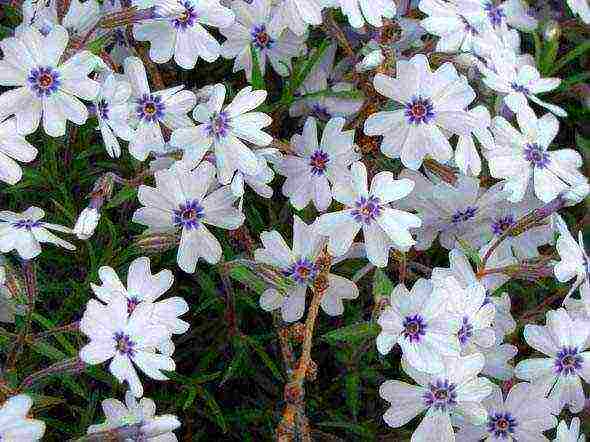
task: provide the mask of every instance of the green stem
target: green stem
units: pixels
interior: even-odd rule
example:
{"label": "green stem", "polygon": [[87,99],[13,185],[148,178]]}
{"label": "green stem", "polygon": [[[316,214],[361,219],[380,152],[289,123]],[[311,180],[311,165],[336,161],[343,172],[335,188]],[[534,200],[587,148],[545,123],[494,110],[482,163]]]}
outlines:
{"label": "green stem", "polygon": [[572,61],[579,57],[587,51],[590,50],[590,40],[581,44],[569,52],[556,64],[553,67],[548,73],[549,76],[556,74],[559,70]]}

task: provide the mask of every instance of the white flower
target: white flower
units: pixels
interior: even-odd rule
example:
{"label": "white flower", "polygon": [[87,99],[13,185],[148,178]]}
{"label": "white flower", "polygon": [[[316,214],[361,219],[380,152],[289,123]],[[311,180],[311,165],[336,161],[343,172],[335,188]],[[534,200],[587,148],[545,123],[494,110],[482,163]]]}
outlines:
{"label": "white flower", "polygon": [[238,170],[247,175],[257,175],[260,171],[260,163],[254,152],[244,144],[243,140],[258,146],[266,146],[272,141],[272,137],[260,129],[271,124],[272,120],[269,116],[261,112],[251,112],[264,102],[268,93],[262,89],[253,91],[250,86],[240,90],[231,103],[223,107],[227,88],[222,84],[216,84],[207,102],[197,105],[193,112],[194,119],[201,124],[196,127],[178,129],[173,132],[170,143],[174,146],[184,150],[183,162],[190,166],[198,164],[208,150],[213,149],[215,156],[219,181],[223,184],[229,184],[235,171]]}
{"label": "white flower", "polygon": [[465,13],[465,15],[473,17],[475,21],[480,22],[484,21],[488,28],[492,28],[500,32],[507,32],[506,25],[509,25],[523,31],[531,32],[537,27],[537,22],[534,18],[527,14],[526,5],[520,0],[495,1],[489,0],[453,0]]}
{"label": "white flower", "polygon": [[29,418],[28,415],[33,403],[32,399],[28,395],[20,394],[9,398],[0,408],[0,440],[10,442],[24,441],[31,442],[40,441],[45,431],[45,425],[42,421]]}
{"label": "white flower", "polygon": [[588,338],[590,334],[590,322],[583,320],[573,320],[564,308],[553,311],[546,312],[546,326],[526,325],[523,333],[527,344],[549,357],[528,359],[517,364],[515,371],[517,377],[531,382],[541,392],[553,400],[556,415],[567,405],[572,413],[580,412],[584,408],[585,400],[581,379],[590,382],[590,351],[584,351],[588,346]]}
{"label": "white flower", "polygon": [[494,118],[492,128],[495,137],[496,147],[486,152],[491,175],[496,178],[504,180],[504,190],[510,192],[508,199],[513,202],[518,202],[523,198],[530,181],[533,181],[536,196],[544,202],[548,202],[553,199],[561,192],[587,181],[583,174],[578,170],[583,165],[583,161],[579,153],[572,149],[565,149],[549,151],[548,147],[558,133],[559,123],[553,115],[546,114],[538,120],[533,111],[524,111],[517,114],[517,119],[521,132],[517,131],[507,120],[499,116]]}
{"label": "white flower", "polygon": [[560,421],[559,425],[557,429],[557,435],[553,442],[586,442],[586,436],[582,433],[580,433],[580,420],[577,416],[571,419],[569,429],[565,420]]}
{"label": "white flower", "polygon": [[[130,264],[127,279],[127,289],[121,282],[115,271],[111,267],[103,266],[99,269],[98,273],[103,285],[99,286],[91,284],[92,290],[99,299],[107,304],[111,302],[114,296],[124,296],[127,301],[127,309],[130,314],[140,305],[147,303],[153,306],[150,319],[154,325],[164,325],[168,330],[170,334],[183,334],[188,330],[189,324],[178,317],[188,312],[188,306],[184,299],[177,297],[172,297],[161,300],[157,300],[172,287],[173,275],[169,270],[163,270],[153,276],[150,269],[150,260],[146,257],[141,257],[136,259]],[[171,356],[174,350],[174,345],[169,336],[158,345],[158,351]]]}
{"label": "white flower", "polygon": [[[295,214],[293,226],[293,247],[289,248],[280,234],[276,231],[265,231],[260,235],[263,247],[255,251],[255,258],[257,262],[267,264],[279,269],[288,280],[289,284],[286,288],[269,288],[261,295],[260,304],[265,311],[272,311],[280,308],[283,320],[287,322],[293,322],[302,318],[305,308],[305,301],[308,288],[313,286],[313,282],[320,272],[315,263],[325,243],[325,239],[317,233],[315,224],[307,225]],[[343,299],[356,299],[359,294],[358,289],[353,282],[343,277],[331,273],[327,275],[328,287],[320,302],[321,307],[328,315],[333,316],[341,315],[344,311]]]}
{"label": "white flower", "polygon": [[180,422],[176,416],[167,414],[166,415],[156,416],[156,406],[153,400],[143,397],[139,402],[129,390],[125,395],[125,404],[114,398],[107,399],[102,401],[101,405],[106,418],[104,423],[90,426],[87,431],[88,434],[110,430],[129,425],[142,424],[140,430],[146,441],[161,442],[176,442],[177,438],[172,432],[180,426]]}
{"label": "white flower", "polygon": [[532,65],[518,61],[527,59],[517,58],[514,53],[508,50],[498,50],[490,52],[490,66],[479,65],[479,69],[484,76],[483,81],[489,88],[503,95],[503,102],[515,113],[526,112],[533,113],[528,103],[529,100],[547,109],[556,115],[564,117],[568,114],[561,108],[555,105],[544,102],[538,98],[537,94],[548,92],[558,87],[561,82],[559,78],[541,78],[537,69]]}
{"label": "white flower", "polygon": [[509,361],[513,359],[518,353],[518,348],[511,344],[499,343],[498,344],[489,348],[481,349],[481,353],[485,356],[485,364],[481,374],[501,380],[508,380],[514,377],[514,368]]}
{"label": "white flower", "polygon": [[391,427],[396,428],[404,425],[421,413],[425,411],[425,415],[412,435],[411,442],[434,441],[455,442],[455,437],[451,422],[451,416],[462,416],[472,423],[479,424],[486,422],[487,413],[481,402],[491,394],[493,385],[488,379],[478,376],[484,364],[484,358],[480,353],[464,357],[453,357],[445,358],[443,371],[432,376],[412,369],[402,362],[403,369],[415,380],[418,385],[411,385],[404,382],[390,380],[382,384],[379,391],[381,397],[391,404],[382,418]]}
{"label": "white flower", "polygon": [[402,207],[416,211],[422,222],[421,228],[416,230],[418,251],[429,249],[438,234],[440,244],[449,250],[459,247],[458,239],[466,242],[474,248],[478,248],[485,243],[486,239],[481,237],[481,225],[488,225],[498,203],[505,199],[506,195],[501,190],[502,184],[497,184],[488,189],[481,188],[479,179],[463,175],[458,176],[455,185],[444,182],[434,183],[427,180],[418,173],[410,170],[404,170],[399,176],[417,182],[416,190],[406,199],[402,201]]}
{"label": "white flower", "polygon": [[322,22],[322,15],[321,13],[323,8],[321,0],[279,0],[273,7],[270,29],[275,32],[280,32],[286,28],[290,29],[297,35],[302,36],[306,31],[309,25],[320,25]]}
{"label": "white flower", "polygon": [[155,172],[156,188],[141,185],[138,192],[138,200],[145,206],[137,210],[133,216],[133,221],[148,226],[148,232],[169,231],[181,230],[181,238],[177,256],[178,265],[184,272],[191,273],[195,271],[198,259],[202,258],[210,264],[215,264],[220,260],[222,253],[221,245],[207,228],[207,224],[226,229],[237,229],[244,221],[244,215],[232,205],[238,199],[232,192],[229,186],[224,186],[212,191],[211,187],[215,182],[214,167],[206,161],[192,171],[185,170],[178,162],[168,170]]}
{"label": "white flower", "polygon": [[298,210],[304,209],[312,200],[318,211],[322,212],[328,209],[332,201],[332,187],[337,181],[347,179],[349,175],[349,165],[361,157],[355,152],[354,137],[354,130],[343,131],[345,120],[341,118],[333,118],[328,121],[324,129],[320,142],[318,143],[317,123],[315,118],[309,116],[304,126],[302,135],[294,134],[291,140],[291,145],[294,155],[286,155],[280,165],[280,173],[286,176],[287,178],[282,188],[283,194],[289,198],[292,205]]}
{"label": "white flower", "polygon": [[131,94],[131,88],[128,82],[118,80],[114,73],[109,73],[102,78],[100,91],[93,103],[98,120],[98,124],[107,153],[112,157],[119,158],[121,150],[117,137],[129,142],[134,136],[133,131],[129,125],[130,117],[130,110],[129,101]]}
{"label": "white flower", "polygon": [[567,0],[567,4],[568,4],[573,13],[579,15],[583,22],[590,25],[590,3],[586,0]]}
{"label": "white flower", "polygon": [[22,259],[28,260],[38,256],[41,252],[41,243],[51,243],[69,250],[75,250],[75,246],[51,233],[50,230],[53,230],[65,233],[72,233],[71,229],[60,225],[44,222],[40,220],[45,216],[45,212],[41,209],[33,206],[21,213],[16,213],[9,211],[0,211],[0,252],[7,253],[15,249]]}
{"label": "white flower", "polygon": [[470,171],[472,175],[478,176],[481,171],[481,160],[473,138],[477,139],[481,146],[487,149],[492,149],[494,146],[494,140],[489,128],[491,125],[491,118],[489,112],[485,106],[477,106],[469,111],[477,123],[477,127],[473,129],[469,135],[460,135],[456,147],[454,159],[456,165],[463,174],[469,174]]}
{"label": "white flower", "polygon": [[87,240],[93,235],[96,228],[98,224],[100,218],[100,214],[96,208],[90,207],[86,207],[80,214],[74,227],[73,231],[79,239],[83,240]]}
{"label": "white flower", "polygon": [[2,40],[0,44],[4,57],[0,62],[0,86],[16,86],[0,95],[0,121],[11,114],[16,116],[18,133],[29,134],[36,130],[42,117],[45,132],[50,136],[57,137],[64,135],[67,120],[79,125],[86,123],[88,115],[87,107],[78,99],[91,100],[96,97],[99,87],[97,82],[88,78],[96,64],[94,55],[87,51],[80,51],[60,65],[60,60],[68,43],[68,32],[61,26],[56,26],[44,37],[36,28],[26,27],[14,37]]}
{"label": "white flower", "polygon": [[406,167],[416,170],[420,167],[425,157],[429,155],[440,162],[444,163],[450,160],[453,152],[444,130],[453,133],[466,136],[479,126],[473,116],[464,109],[475,99],[475,93],[468,83],[466,78],[458,75],[453,65],[447,62],[432,73],[428,61],[423,54],[417,54],[408,61],[397,61],[397,79],[378,73],[374,78],[374,88],[382,95],[400,104],[402,108],[392,111],[384,111],[373,114],[365,122],[364,133],[371,136],[384,135],[380,150],[386,155],[392,158],[399,158]]}
{"label": "white flower", "polygon": [[415,183],[407,179],[394,180],[391,172],[381,172],[374,176],[369,190],[367,179],[367,170],[364,164],[360,162],[354,162],[351,168],[351,177],[349,181],[337,183],[334,189],[334,199],[345,205],[345,210],[322,215],[318,218],[317,225],[318,232],[329,237],[328,250],[330,254],[337,256],[345,254],[350,247],[356,235],[362,227],[367,257],[371,263],[379,267],[387,266],[389,251],[391,247],[401,250],[408,250],[415,242],[408,229],[420,227],[421,219],[410,213],[392,208],[388,204],[410,194]]}
{"label": "white flower", "polygon": [[360,0],[337,0],[343,14],[347,16],[349,23],[355,28],[360,28],[367,22],[373,26],[379,28],[383,26],[383,22],[382,18],[387,18],[391,19],[395,17],[396,13],[396,3],[392,0],[376,0],[372,1]]}
{"label": "white flower", "polygon": [[22,177],[22,169],[16,161],[26,162],[27,163],[33,161],[37,155],[38,150],[27,141],[24,136],[20,135],[17,131],[17,123],[15,118],[10,118],[0,123],[0,180],[9,184],[16,184]]}
{"label": "white flower", "polygon": [[130,389],[136,397],[141,397],[143,393],[143,387],[135,369],[135,365],[149,377],[158,380],[164,380],[168,379],[161,370],[174,371],[175,367],[174,361],[167,355],[156,353],[155,348],[169,336],[169,330],[165,325],[153,323],[151,317],[155,306],[150,303],[141,303],[129,315],[127,299],[121,294],[111,297],[109,304],[105,305],[94,299],[89,301],[80,323],[80,329],[91,341],[80,350],[80,358],[86,363],[92,365],[99,364],[112,359],[108,369],[121,382],[127,381]]}
{"label": "white flower", "polygon": [[432,283],[424,279],[419,279],[412,288],[411,293],[402,283],[395,287],[390,296],[390,305],[384,309],[378,320],[381,330],[376,340],[377,348],[381,354],[388,354],[396,343],[400,345],[404,357],[408,364],[417,370],[429,373],[436,373],[442,371],[444,367],[443,356],[458,356],[461,348],[458,338],[459,324],[455,317],[450,315],[445,307],[445,301],[441,296],[441,292],[433,289]]}
{"label": "white flower", "polygon": [[590,315],[590,260],[584,246],[582,231],[578,231],[578,242],[576,243],[564,221],[559,217],[557,220],[557,227],[559,231],[559,237],[556,243],[556,248],[561,260],[555,264],[554,269],[555,277],[561,282],[566,282],[576,278],[568,294],[567,299],[578,287],[580,290],[581,298],[586,304],[589,313]]}
{"label": "white flower", "polygon": [[[98,22],[101,16],[99,3],[95,0],[87,0],[83,2],[79,0],[71,0],[68,4],[67,12],[62,21],[61,25],[66,28],[72,37],[83,38]],[[22,26],[35,26],[43,35],[47,35],[56,25],[60,24],[57,14],[58,0],[26,0],[23,4],[22,8],[23,12],[23,22],[17,29],[21,29]]]}
{"label": "white flower", "polygon": [[495,306],[489,299],[486,293],[484,286],[478,283],[472,284],[464,288],[461,285],[454,277],[448,277],[445,282],[445,286],[449,307],[449,311],[457,318],[460,327],[457,333],[458,338],[461,345],[462,354],[467,354],[472,353],[481,349],[492,347],[496,341],[495,333],[492,327],[496,311]]}
{"label": "white flower", "polygon": [[228,59],[235,59],[233,73],[244,69],[248,81],[251,81],[253,65],[251,52],[251,48],[257,52],[259,67],[263,76],[266,70],[267,58],[275,71],[282,76],[289,76],[291,68],[291,59],[306,53],[305,37],[295,35],[291,31],[275,32],[270,32],[270,22],[271,4],[270,0],[253,0],[250,4],[241,0],[237,0],[232,3],[232,9],[236,16],[236,22],[230,26],[220,29],[221,34],[228,39],[221,45],[221,55]]}
{"label": "white flower", "polygon": [[231,185],[232,192],[238,197],[242,198],[244,193],[244,184],[246,184],[258,194],[264,198],[271,198],[273,194],[273,190],[269,184],[273,181],[275,174],[273,170],[268,164],[268,162],[275,163],[280,163],[282,157],[278,149],[269,148],[254,151],[260,164],[259,172],[255,175],[246,175],[240,172],[235,173]]}
{"label": "white flower", "polygon": [[157,63],[164,63],[169,61],[173,56],[176,63],[184,69],[193,69],[199,57],[210,63],[217,59],[220,54],[220,45],[203,25],[210,27],[226,27],[234,23],[234,14],[230,9],[225,7],[217,0],[154,0],[156,18],[152,20],[146,20],[133,26],[133,34],[135,39],[139,41],[149,41],[151,46],[149,53],[151,59]]}
{"label": "white flower", "polygon": [[129,152],[137,159],[144,162],[150,151],[161,152],[165,149],[165,143],[162,132],[162,126],[172,130],[181,127],[186,127],[194,125],[187,114],[196,105],[196,98],[193,92],[183,89],[184,86],[179,86],[152,93],[150,90],[145,69],[141,60],[136,57],[130,57],[125,60],[124,67],[132,87],[132,95],[131,108],[132,122],[137,125],[129,144]]}
{"label": "white flower", "polygon": [[552,414],[551,403],[527,383],[516,383],[510,390],[504,401],[502,390],[497,386],[493,386],[493,393],[482,402],[487,412],[487,422],[480,425],[467,424],[462,426],[456,437],[457,442],[471,442],[484,440],[488,442],[525,441],[544,441],[548,440],[542,433],[554,428],[557,424],[557,420]]}

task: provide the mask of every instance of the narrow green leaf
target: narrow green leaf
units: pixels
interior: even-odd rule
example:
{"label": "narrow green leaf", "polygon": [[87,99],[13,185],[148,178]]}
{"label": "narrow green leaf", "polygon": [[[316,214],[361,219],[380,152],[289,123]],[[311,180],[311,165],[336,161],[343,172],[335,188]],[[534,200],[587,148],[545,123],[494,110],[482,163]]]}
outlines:
{"label": "narrow green leaf", "polygon": [[345,381],[346,403],[348,408],[351,412],[355,419],[358,415],[360,407],[360,379],[358,373],[350,372],[345,377]]}
{"label": "narrow green leaf", "polygon": [[572,61],[584,54],[585,52],[590,50],[590,40],[587,40],[579,45],[564,56],[559,58],[559,60],[547,74],[550,76],[555,74],[561,70],[565,66]]}
{"label": "narrow green leaf", "polygon": [[261,359],[266,366],[272,373],[280,382],[284,382],[284,379],[279,369],[273,360],[259,343],[254,339],[249,336],[242,336],[245,340],[252,348]]}
{"label": "narrow green leaf", "polygon": [[204,400],[207,407],[212,414],[213,415],[206,414],[211,420],[219,426],[223,433],[226,433],[228,430],[227,424],[224,416],[219,405],[215,399],[206,389],[201,386],[196,386],[195,390],[198,396],[200,396]]}
{"label": "narrow green leaf", "polygon": [[368,322],[363,322],[342,327],[329,332],[321,336],[321,339],[333,345],[339,342],[344,342],[353,344],[358,343],[368,338],[375,337],[379,334],[380,328],[377,324]]}
{"label": "narrow green leaf", "polygon": [[239,265],[232,268],[229,272],[229,276],[245,285],[257,293],[262,294],[267,287],[266,283],[256,276],[251,270],[244,266]]}
{"label": "narrow green leaf", "polygon": [[252,45],[250,45],[250,49],[252,58],[252,88],[255,90],[266,90],[265,84],[260,65],[259,61],[258,50]]}
{"label": "narrow green leaf", "polygon": [[125,202],[135,198],[137,192],[137,188],[133,187],[125,187],[112,198],[106,206],[106,209],[110,209],[119,206]]}
{"label": "narrow green leaf", "polygon": [[376,303],[380,299],[384,297],[389,297],[394,287],[393,283],[391,281],[382,269],[377,268],[374,272],[373,283],[373,297]]}

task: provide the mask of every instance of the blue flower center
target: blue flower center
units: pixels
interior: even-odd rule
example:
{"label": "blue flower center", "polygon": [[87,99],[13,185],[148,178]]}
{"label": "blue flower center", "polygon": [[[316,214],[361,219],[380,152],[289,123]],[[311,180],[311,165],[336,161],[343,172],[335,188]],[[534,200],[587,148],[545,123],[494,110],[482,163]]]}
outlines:
{"label": "blue flower center", "polygon": [[311,110],[313,115],[314,115],[322,120],[329,120],[331,116],[329,112],[327,107],[322,105],[318,103],[314,103]]}
{"label": "blue flower center", "polygon": [[127,299],[127,310],[129,314],[133,313],[133,312],[138,305],[139,305],[141,301],[136,297],[132,297]]}
{"label": "blue flower center", "polygon": [[49,66],[47,67],[39,67],[31,70],[27,79],[30,89],[39,97],[48,97],[57,91],[61,83],[60,79],[60,75],[58,71]]}
{"label": "blue flower center", "polygon": [[174,210],[173,221],[174,225],[182,228],[195,229],[199,226],[202,218],[204,218],[204,209],[200,203],[196,200],[188,201],[184,204],[180,204],[178,209]]}
{"label": "blue flower center", "polygon": [[131,357],[135,354],[135,342],[132,341],[130,337],[122,332],[118,332],[112,337],[115,341],[115,345],[116,349],[120,354],[125,355]]}
{"label": "blue flower center", "polygon": [[515,221],[514,217],[511,215],[507,215],[507,216],[497,219],[492,223],[491,228],[494,235],[499,236],[509,228],[514,225]]}
{"label": "blue flower center", "polygon": [[367,225],[374,221],[381,213],[381,209],[380,202],[379,198],[372,196],[368,198],[364,197],[359,198],[355,203],[355,207],[352,211],[352,215],[356,221]]}
{"label": "blue flower center", "polygon": [[457,210],[452,216],[452,222],[456,224],[459,223],[467,221],[470,219],[472,219],[475,215],[477,211],[477,207],[473,207],[469,206],[468,207],[462,210]]}
{"label": "blue flower center", "polygon": [[311,171],[313,175],[323,175],[325,171],[330,160],[327,152],[318,149],[318,150],[314,151],[310,157],[309,164],[311,167]]}
{"label": "blue flower center", "polygon": [[318,269],[316,265],[310,260],[304,257],[301,257],[293,264],[284,270],[283,273],[284,275],[293,279],[297,284],[304,285],[308,285],[312,283],[315,279],[318,273]]}
{"label": "blue flower center", "polygon": [[429,389],[423,396],[424,403],[429,407],[432,407],[436,410],[443,412],[449,411],[457,404],[456,399],[457,398],[456,387],[455,383],[450,383],[447,379],[441,380],[440,379],[435,382],[429,384]]}
{"label": "blue flower center", "polygon": [[526,144],[524,151],[524,155],[525,159],[531,163],[534,167],[542,169],[546,167],[550,163],[550,159],[548,153],[541,148],[537,143]]}
{"label": "blue flower center", "polygon": [[434,108],[432,102],[429,98],[424,98],[420,96],[412,98],[410,102],[406,103],[405,108],[405,115],[409,124],[417,125],[430,123],[435,118]]}
{"label": "blue flower center", "polygon": [[274,45],[274,41],[267,32],[265,24],[261,24],[253,27],[250,33],[253,45],[259,49],[270,49]]}
{"label": "blue flower center", "polygon": [[529,89],[526,87],[515,82],[512,82],[511,85],[512,90],[513,90],[516,92],[522,93],[526,95],[529,95],[530,93]]}
{"label": "blue flower center", "polygon": [[163,117],[165,109],[165,106],[160,96],[155,95],[151,94],[144,94],[142,97],[136,100],[136,112],[137,116],[140,120],[149,122],[154,123],[160,121]]}
{"label": "blue flower center", "polygon": [[497,6],[493,1],[490,1],[485,4],[484,8],[490,21],[493,27],[497,27],[501,25],[503,20],[506,16],[501,6]]}
{"label": "blue flower center", "polygon": [[184,30],[188,28],[193,26],[197,19],[198,15],[193,6],[188,2],[183,2],[182,5],[184,6],[185,10],[179,17],[175,18],[172,22],[174,27],[179,30]]}
{"label": "blue flower center", "polygon": [[465,316],[464,316],[462,320],[462,325],[460,329],[457,334],[459,340],[461,344],[461,345],[465,345],[473,335],[473,325],[469,323],[469,318]]}
{"label": "blue flower center", "polygon": [[222,111],[211,116],[210,121],[206,124],[206,129],[209,135],[210,136],[219,139],[226,137],[229,132],[230,128],[230,119],[226,112]]}
{"label": "blue flower center", "polygon": [[33,228],[41,226],[41,221],[36,221],[29,219],[25,219],[21,220],[18,220],[11,225],[15,228],[20,229],[25,229],[30,231]]}
{"label": "blue flower center", "polygon": [[413,343],[420,342],[421,338],[426,333],[427,325],[424,320],[418,313],[414,315],[405,317],[403,324],[404,329],[402,333],[404,337]]}
{"label": "blue flower center", "polygon": [[508,439],[514,432],[518,424],[515,418],[508,412],[489,413],[487,424],[486,425],[488,433],[492,434],[495,438]]}
{"label": "blue flower center", "polygon": [[554,368],[556,373],[563,376],[569,376],[578,375],[582,368],[583,360],[576,347],[563,347],[557,354],[554,363]]}
{"label": "blue flower center", "polygon": [[96,110],[98,114],[104,120],[109,120],[109,104],[103,99],[102,99],[98,102]]}

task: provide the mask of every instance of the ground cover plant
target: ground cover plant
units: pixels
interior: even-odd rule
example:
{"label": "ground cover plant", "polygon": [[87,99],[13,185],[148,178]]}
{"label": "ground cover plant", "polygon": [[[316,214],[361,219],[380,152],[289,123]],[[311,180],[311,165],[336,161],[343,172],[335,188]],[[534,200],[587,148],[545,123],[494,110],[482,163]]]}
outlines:
{"label": "ground cover plant", "polygon": [[590,431],[590,197],[590,6],[587,0],[250,0],[0,0],[0,441],[260,441],[583,442]]}

